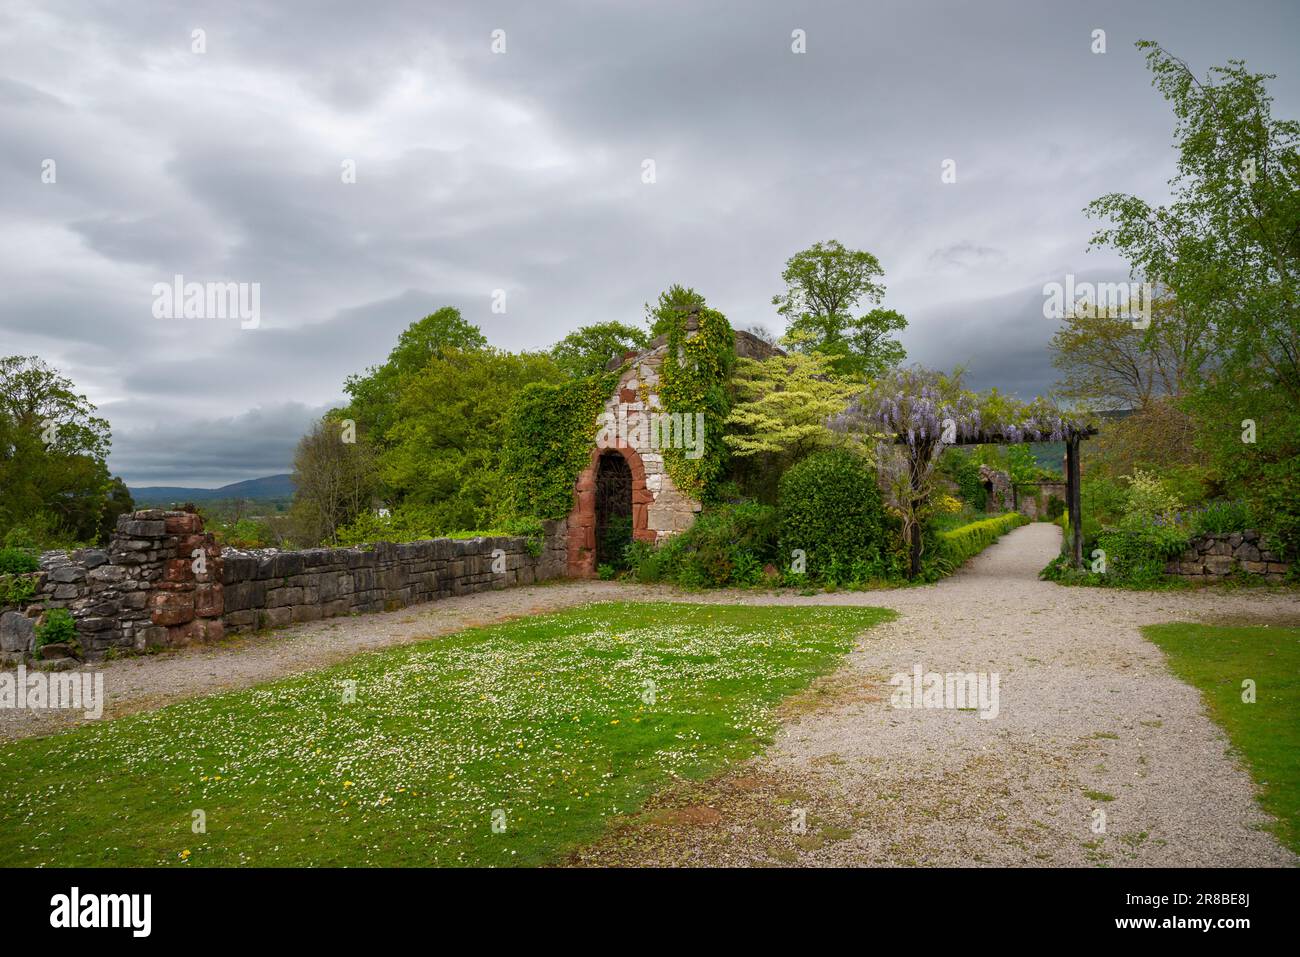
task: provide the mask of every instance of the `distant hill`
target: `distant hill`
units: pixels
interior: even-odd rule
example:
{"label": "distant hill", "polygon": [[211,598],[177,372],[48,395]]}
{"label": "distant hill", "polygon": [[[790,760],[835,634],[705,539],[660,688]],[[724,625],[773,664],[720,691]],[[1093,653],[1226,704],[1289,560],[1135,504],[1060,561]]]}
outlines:
{"label": "distant hill", "polygon": [[129,487],[130,494],[137,506],[235,499],[254,500],[271,500],[289,498],[294,495],[294,486],[290,474],[286,473],[237,482],[217,488],[169,487]]}

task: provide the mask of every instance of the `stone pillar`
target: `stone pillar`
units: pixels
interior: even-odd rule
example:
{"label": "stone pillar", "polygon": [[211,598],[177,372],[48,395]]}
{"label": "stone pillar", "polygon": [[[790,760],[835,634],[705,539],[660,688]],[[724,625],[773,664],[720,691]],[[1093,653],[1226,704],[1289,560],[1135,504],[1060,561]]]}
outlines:
{"label": "stone pillar", "polygon": [[224,610],[221,550],[210,533],[204,533],[202,518],[194,513],[150,511],[136,513],[125,522],[119,521],[118,534],[132,536],[127,541],[149,541],[147,570],[152,587],[148,603],[148,624],[143,630],[144,645],[150,647],[181,647],[197,642],[218,640],[224,636],[222,617]]}
{"label": "stone pillar", "polygon": [[224,634],[221,622],[223,604],[220,549],[211,535],[203,532],[202,518],[188,512],[147,509],[120,516],[107,548],[47,553],[41,557],[43,580],[29,611],[37,616],[52,608],[66,608],[74,617],[80,656],[93,661],[113,652],[142,652],[150,648],[179,647],[197,640],[215,640]]}

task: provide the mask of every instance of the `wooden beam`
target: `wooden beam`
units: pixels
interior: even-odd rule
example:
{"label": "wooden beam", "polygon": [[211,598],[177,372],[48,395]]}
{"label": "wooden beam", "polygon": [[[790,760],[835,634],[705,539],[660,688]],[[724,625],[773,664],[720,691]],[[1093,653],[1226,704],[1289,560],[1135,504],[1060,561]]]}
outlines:
{"label": "wooden beam", "polygon": [[1067,467],[1067,491],[1070,532],[1069,552],[1071,568],[1081,569],[1082,565],[1081,500],[1080,467],[1079,459],[1080,441],[1079,436],[1071,435],[1066,441]]}
{"label": "wooden beam", "polygon": [[[1021,444],[1046,443],[1053,440],[1034,438],[1024,438],[1014,441],[1007,438],[1001,432],[981,432],[971,437],[957,437],[954,443],[945,443],[945,447],[996,444]],[[1098,434],[1098,428],[1092,426],[1070,431],[1076,438],[1085,439]],[[894,444],[908,444],[906,435],[895,435]]]}

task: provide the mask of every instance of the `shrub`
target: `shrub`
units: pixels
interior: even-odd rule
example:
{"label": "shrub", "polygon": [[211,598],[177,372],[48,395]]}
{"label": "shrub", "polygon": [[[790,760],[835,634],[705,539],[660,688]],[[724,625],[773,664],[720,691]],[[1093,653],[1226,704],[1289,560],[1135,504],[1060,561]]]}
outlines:
{"label": "shrub", "polygon": [[45,612],[42,621],[35,627],[35,648],[39,651],[43,646],[58,643],[75,644],[77,636],[74,618],[70,612],[62,608],[53,608]]}
{"label": "shrub", "polygon": [[231,523],[208,522],[205,527],[213,533],[215,539],[219,544],[236,548],[266,548],[275,544],[274,536],[269,527],[264,522],[248,518],[241,518]]}
{"label": "shrub", "polygon": [[67,549],[76,548],[89,543],[79,541],[74,533],[68,531],[56,516],[44,511],[38,511],[24,516],[22,524],[13,526],[6,531],[2,543],[4,547],[22,548],[34,552],[42,550]]}
{"label": "shrub", "polygon": [[36,576],[19,574],[0,574],[0,607],[21,605],[35,595],[36,587]]}
{"label": "shrub", "polygon": [[955,447],[945,450],[939,464],[940,470],[956,484],[960,497],[974,509],[983,512],[987,507],[987,492],[980,474],[980,461],[970,450]]}
{"label": "shrub", "polygon": [[671,580],[690,587],[746,586],[756,584],[761,580],[764,565],[775,558],[778,526],[775,509],[755,503],[717,505],[705,511],[690,529],[669,539],[657,548],[641,542],[632,542],[625,550],[625,560],[639,581]]}
{"label": "shrub", "polygon": [[1054,521],[1060,517],[1066,511],[1066,503],[1058,495],[1049,495],[1046,506],[1046,516],[1049,521]]}
{"label": "shrub", "polygon": [[24,548],[14,547],[2,547],[0,551],[0,574],[5,575],[24,574],[39,571],[39,561],[33,553]]}
{"label": "shrub", "polygon": [[1123,521],[1119,527],[1105,529],[1097,536],[1096,547],[1104,553],[1106,571],[1102,577],[1103,583],[1141,587],[1159,584],[1164,577],[1166,563],[1186,548],[1189,536],[1185,530],[1172,523],[1164,522],[1148,522],[1139,514]]}
{"label": "shrub", "polygon": [[1136,468],[1132,476],[1128,477],[1129,493],[1125,509],[1125,518],[1140,520],[1171,519],[1181,506],[1178,496],[1160,479],[1151,473]]}
{"label": "shrub", "polygon": [[1215,501],[1207,504],[1189,513],[1184,513],[1181,517],[1194,534],[1240,532],[1251,528],[1254,523],[1250,508],[1242,501]]}
{"label": "shrub", "polygon": [[834,449],[815,453],[789,469],[782,477],[779,490],[780,526],[779,542],[783,565],[795,549],[805,552],[809,578],[818,581],[842,575],[842,570],[856,562],[881,565],[885,554],[884,519],[881,493],[873,475],[861,458],[846,450]]}

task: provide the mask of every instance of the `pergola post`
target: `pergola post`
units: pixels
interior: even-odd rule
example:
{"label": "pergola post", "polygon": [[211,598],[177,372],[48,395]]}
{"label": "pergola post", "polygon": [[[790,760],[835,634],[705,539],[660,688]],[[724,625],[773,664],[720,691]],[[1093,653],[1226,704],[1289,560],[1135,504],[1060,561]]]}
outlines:
{"label": "pergola post", "polygon": [[1072,430],[1066,440],[1067,501],[1070,530],[1069,552],[1071,568],[1081,569],[1082,565],[1081,494],[1079,459],[1080,436]]}

